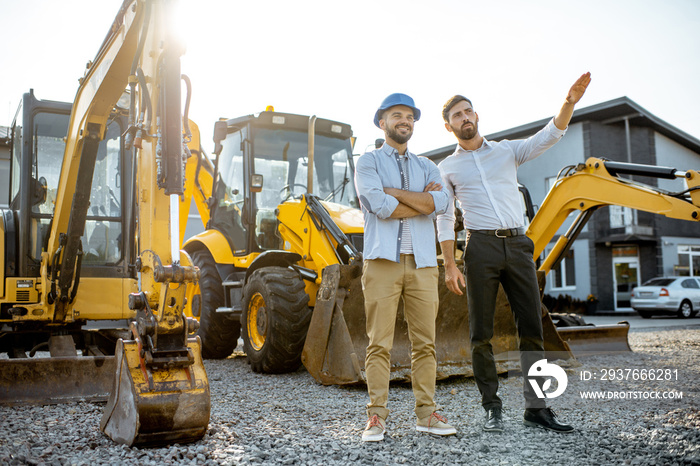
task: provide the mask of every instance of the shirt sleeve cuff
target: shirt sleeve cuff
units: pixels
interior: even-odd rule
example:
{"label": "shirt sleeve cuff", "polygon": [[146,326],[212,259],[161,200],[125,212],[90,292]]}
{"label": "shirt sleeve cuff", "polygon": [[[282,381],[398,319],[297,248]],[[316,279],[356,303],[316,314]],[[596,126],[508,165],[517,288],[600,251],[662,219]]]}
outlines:
{"label": "shirt sleeve cuff", "polygon": [[434,206],[434,214],[439,215],[445,213],[447,206],[448,201],[448,197],[446,193],[442,191],[429,191],[433,198]]}
{"label": "shirt sleeve cuff", "polygon": [[558,129],[554,123],[554,118],[553,118],[548,122],[547,126],[547,130],[553,135],[558,138],[559,138],[563,137],[566,132],[568,128],[568,125],[564,130]]}
{"label": "shirt sleeve cuff", "polygon": [[387,194],[385,197],[385,202],[376,214],[378,218],[383,219],[389,218],[399,205],[399,201],[394,197]]}
{"label": "shirt sleeve cuff", "polygon": [[455,240],[454,223],[454,218],[438,217],[436,224],[437,228],[439,242],[450,240]]}

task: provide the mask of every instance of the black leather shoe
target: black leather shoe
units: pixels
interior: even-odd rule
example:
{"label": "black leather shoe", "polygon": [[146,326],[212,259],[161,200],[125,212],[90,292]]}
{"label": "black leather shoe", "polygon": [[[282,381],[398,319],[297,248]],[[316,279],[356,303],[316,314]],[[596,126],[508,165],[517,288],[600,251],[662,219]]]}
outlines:
{"label": "black leather shoe", "polygon": [[496,407],[487,410],[487,418],[485,423],[482,429],[487,432],[503,432],[504,429],[502,415],[502,408]]}
{"label": "black leather shoe", "polygon": [[574,432],[574,427],[570,425],[564,424],[558,421],[557,416],[551,408],[543,408],[541,409],[526,409],[524,413],[524,418],[523,425],[531,427],[538,427],[555,432],[566,433]]}

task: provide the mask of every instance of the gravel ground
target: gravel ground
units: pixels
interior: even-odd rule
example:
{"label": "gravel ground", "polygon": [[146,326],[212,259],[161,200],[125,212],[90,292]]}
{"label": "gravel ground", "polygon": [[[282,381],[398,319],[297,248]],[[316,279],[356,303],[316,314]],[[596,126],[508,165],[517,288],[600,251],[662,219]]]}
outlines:
{"label": "gravel ground", "polygon": [[[364,409],[367,398],[365,387],[322,387],[303,369],[287,375],[262,375],[252,373],[240,352],[222,361],[206,360],[212,399],[211,419],[204,439],[193,444],[149,449],[131,448],[115,444],[98,430],[104,403],[0,408],[0,464],[94,465],[103,464],[322,464],[421,464],[450,465],[455,464],[510,465],[551,464],[700,465],[700,407],[697,384],[700,379],[700,328],[649,329],[629,333],[633,353],[584,357],[567,368],[569,386],[563,395],[548,402],[561,418],[578,428],[573,434],[558,434],[522,426],[522,376],[502,377],[500,394],[504,401],[506,430],[503,434],[482,433],[483,412],[474,380],[461,378],[438,383],[436,400],[451,423],[459,429],[456,436],[442,438],[416,432],[410,385],[392,385],[390,395],[391,414],[384,443],[363,444],[360,439],[365,422]],[[682,399],[625,399],[599,400],[582,399],[580,391],[597,391],[618,393],[682,392]],[[673,380],[601,380],[603,369],[650,371],[670,369]],[[598,380],[581,380],[582,371],[597,372]]]}

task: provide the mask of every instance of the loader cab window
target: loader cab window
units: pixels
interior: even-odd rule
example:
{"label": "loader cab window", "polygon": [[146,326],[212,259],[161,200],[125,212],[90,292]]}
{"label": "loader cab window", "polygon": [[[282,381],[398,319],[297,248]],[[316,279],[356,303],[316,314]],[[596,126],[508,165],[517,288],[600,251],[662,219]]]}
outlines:
{"label": "loader cab window", "polygon": [[[308,134],[304,132],[263,128],[257,128],[254,143],[256,170],[259,173],[269,172],[273,179],[265,178],[265,183],[270,185],[262,190],[267,193],[264,200],[259,200],[258,205],[265,208],[275,205],[289,197],[296,196],[307,193],[308,181]],[[314,141],[313,186],[312,192],[324,200],[358,208],[353,179],[352,151],[349,139],[334,138],[317,134]]]}
{"label": "loader cab window", "polygon": [[242,217],[245,195],[243,153],[242,142],[246,140],[248,132],[246,127],[236,129],[234,132],[228,134],[222,144],[223,148],[217,160],[218,168],[218,176],[216,181],[215,194],[216,203],[212,208],[212,226],[222,232],[229,241],[234,253],[245,253],[247,232],[243,224]]}
{"label": "loader cab window", "polygon": [[[280,239],[277,233],[277,222],[275,210],[280,203],[290,198],[299,196],[308,192],[309,159],[308,154],[308,132],[298,131],[260,127],[255,129],[253,144],[255,159],[255,172],[264,175],[263,191],[256,195],[257,214],[256,219],[257,245],[263,250],[281,248]],[[353,180],[353,171],[350,140],[316,134],[314,142],[313,175],[313,185],[312,192],[324,200],[354,207],[358,205]]]}

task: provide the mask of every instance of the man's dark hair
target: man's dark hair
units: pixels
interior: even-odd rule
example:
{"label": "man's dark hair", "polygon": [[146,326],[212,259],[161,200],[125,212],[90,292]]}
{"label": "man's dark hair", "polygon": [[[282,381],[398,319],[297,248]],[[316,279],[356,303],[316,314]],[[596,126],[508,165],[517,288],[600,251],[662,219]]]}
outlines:
{"label": "man's dark hair", "polygon": [[442,115],[445,122],[449,123],[448,119],[450,110],[458,103],[462,101],[466,101],[473,107],[472,102],[467,98],[461,95],[455,95],[448,100],[443,106]]}

